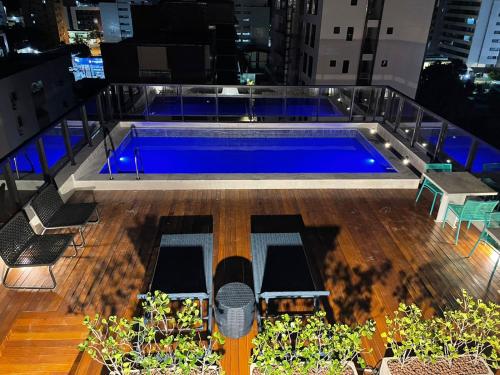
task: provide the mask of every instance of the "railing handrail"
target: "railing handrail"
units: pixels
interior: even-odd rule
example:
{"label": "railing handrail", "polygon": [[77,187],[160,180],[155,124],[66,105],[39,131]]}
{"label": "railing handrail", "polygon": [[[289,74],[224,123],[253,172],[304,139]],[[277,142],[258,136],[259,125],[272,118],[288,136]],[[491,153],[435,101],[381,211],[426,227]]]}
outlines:
{"label": "railing handrail", "polygon": [[[388,85],[365,85],[361,86],[357,85],[309,85],[305,86],[297,85],[240,85],[194,84],[142,83],[112,83],[109,85],[116,86],[157,86],[182,88],[185,87],[197,87],[210,89],[211,88],[244,88],[250,91],[256,88],[263,89],[267,88],[272,89],[280,88],[289,89],[327,89],[325,88],[348,89],[352,88],[361,89],[370,89],[374,88],[389,89],[412,104],[421,109],[427,114],[432,116],[441,121],[460,129],[470,136],[482,142],[495,149],[498,149],[480,138],[472,134],[468,131],[430,110],[416,102],[416,101],[400,91]],[[182,94],[182,90],[180,90],[181,96]],[[215,90],[213,94],[215,96]],[[207,95],[211,95],[208,92]]]}

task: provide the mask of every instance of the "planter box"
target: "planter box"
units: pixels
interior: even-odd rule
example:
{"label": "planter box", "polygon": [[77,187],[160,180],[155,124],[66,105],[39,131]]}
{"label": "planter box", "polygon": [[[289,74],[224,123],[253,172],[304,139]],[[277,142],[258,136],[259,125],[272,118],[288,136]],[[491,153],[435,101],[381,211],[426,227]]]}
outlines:
{"label": "planter box", "polygon": [[[353,372],[354,375],[356,375],[358,374],[355,366],[353,362],[348,362],[347,367],[348,368],[350,368]],[[256,368],[256,366],[253,362],[250,366],[250,375],[253,375],[253,372]]]}
{"label": "planter box", "polygon": [[[379,375],[392,375],[392,374],[387,363],[392,360],[397,360],[397,358],[393,357],[387,357],[382,360],[382,363],[380,368]],[[483,363],[489,371],[485,374],[472,374],[472,373],[469,375],[494,375],[494,374],[483,359],[481,358],[478,360]],[[452,375],[454,374],[449,374]]]}

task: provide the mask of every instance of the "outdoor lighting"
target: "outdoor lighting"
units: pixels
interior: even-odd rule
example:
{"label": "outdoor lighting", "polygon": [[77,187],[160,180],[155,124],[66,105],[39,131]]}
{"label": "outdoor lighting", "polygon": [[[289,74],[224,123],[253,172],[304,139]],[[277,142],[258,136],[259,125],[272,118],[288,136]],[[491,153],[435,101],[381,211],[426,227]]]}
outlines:
{"label": "outdoor lighting", "polygon": [[122,156],[122,157],[119,158],[119,161],[122,162],[126,162],[127,160],[127,158]]}
{"label": "outdoor lighting", "polygon": [[373,164],[375,163],[375,159],[371,158],[369,158],[365,161],[369,164]]}
{"label": "outdoor lighting", "polygon": [[452,160],[448,159],[447,158],[446,163],[451,163],[451,161]]}
{"label": "outdoor lighting", "polygon": [[345,108],[349,111],[351,108],[352,107],[349,107]]}
{"label": "outdoor lighting", "polygon": [[403,160],[403,164],[406,165],[408,165],[410,162],[409,158],[407,157],[406,156]]}
{"label": "outdoor lighting", "polygon": [[338,98],[337,101],[340,102],[341,102],[341,98]]}
{"label": "outdoor lighting", "polygon": [[371,129],[370,130],[370,134],[376,134],[377,132],[377,130],[373,128]]}
{"label": "outdoor lighting", "polygon": [[391,143],[390,142],[386,142],[384,145],[385,148],[387,149],[391,147]]}
{"label": "outdoor lighting", "polygon": [[423,148],[424,147],[427,147],[428,144],[424,142],[425,143],[422,143]]}
{"label": "outdoor lighting", "polygon": [[409,133],[409,129],[405,129],[405,133]]}

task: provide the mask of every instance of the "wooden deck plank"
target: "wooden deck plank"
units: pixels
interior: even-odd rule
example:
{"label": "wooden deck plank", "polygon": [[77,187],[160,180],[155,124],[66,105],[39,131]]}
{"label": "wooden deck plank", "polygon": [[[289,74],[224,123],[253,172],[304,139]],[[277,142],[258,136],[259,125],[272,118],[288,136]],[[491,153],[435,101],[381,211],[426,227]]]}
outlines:
{"label": "wooden deck plank", "polygon": [[[264,191],[234,190],[208,191],[120,191],[96,192],[102,219],[101,223],[86,229],[87,245],[76,258],[64,258],[54,268],[59,285],[54,292],[18,291],[0,289],[0,341],[5,354],[15,358],[31,351],[40,362],[39,373],[59,373],[88,374],[98,373],[99,367],[85,356],[75,354],[72,365],[51,360],[42,350],[48,348],[68,362],[81,332],[77,327],[82,315],[96,312],[129,316],[136,310],[136,293],[144,289],[151,277],[155,256],[153,249],[161,216],[212,215],[214,227],[214,271],[216,279],[239,278],[244,281],[251,280],[251,271],[245,270],[244,265],[250,263],[250,215],[301,215],[319,280],[332,292],[325,307],[331,320],[354,323],[373,317],[383,331],[385,315],[395,309],[400,301],[417,302],[424,307],[427,315],[453,301],[463,287],[475,296],[500,302],[500,273],[492,274],[497,257],[487,246],[481,245],[471,259],[465,258],[479,235],[476,229],[462,230],[458,246],[453,245],[454,230],[448,227],[441,229],[428,214],[429,198],[425,196],[416,207],[414,203],[415,192],[404,190],[274,190]],[[252,337],[256,332],[255,324],[250,334],[239,340],[227,340],[223,365],[228,374],[247,374]],[[22,284],[48,282],[45,270],[26,269],[13,272],[12,281]],[[377,333],[371,344],[374,350],[366,359],[373,366],[384,354],[383,344]],[[23,364],[5,365],[0,355],[0,372],[17,373],[27,372]],[[76,192],[71,200],[79,201],[88,199],[88,192]],[[236,263],[229,266],[231,256]],[[299,309],[305,306],[297,303]]]}

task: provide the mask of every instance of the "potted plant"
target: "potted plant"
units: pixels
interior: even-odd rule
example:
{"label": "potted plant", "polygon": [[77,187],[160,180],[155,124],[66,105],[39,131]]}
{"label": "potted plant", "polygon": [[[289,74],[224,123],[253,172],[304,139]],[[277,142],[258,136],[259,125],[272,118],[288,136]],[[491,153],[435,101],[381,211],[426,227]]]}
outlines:
{"label": "potted plant", "polygon": [[364,362],[359,355],[363,352],[362,343],[362,337],[370,338],[375,330],[375,323],[370,321],[363,325],[353,328],[343,324],[330,324],[325,321],[325,312],[319,312],[306,319],[298,317],[294,318],[286,315],[274,320],[263,320],[263,330],[252,340],[254,346],[251,357],[250,375],[307,375],[311,374],[320,375],[324,374],[333,375],[357,375],[353,360],[357,358],[359,363],[364,367]]}
{"label": "potted plant", "polygon": [[461,374],[480,375],[493,374],[489,366],[495,369],[499,368],[500,340],[498,333],[500,329],[500,305],[491,302],[487,304],[481,300],[476,300],[463,291],[462,297],[457,300],[458,308],[444,311],[442,316],[425,319],[417,306],[401,304],[393,317],[386,317],[388,331],[381,334],[395,357],[384,358],[380,370],[380,375],[394,375],[410,373],[427,373],[437,375],[444,374],[448,375]]}
{"label": "potted plant", "polygon": [[196,328],[202,325],[199,307],[191,300],[185,300],[179,310],[173,313],[170,307],[170,300],[166,294],[156,291],[154,295],[148,294],[142,305],[144,315],[140,317],[135,317],[131,320],[114,316],[107,318],[97,315],[93,318],[86,317],[83,324],[89,328],[89,334],[85,341],[79,345],[79,349],[88,353],[92,358],[106,367],[112,375],[135,374],[197,374],[209,375],[222,374],[220,363],[221,354],[214,350],[214,345],[222,345],[225,340],[216,332],[204,341]]}

